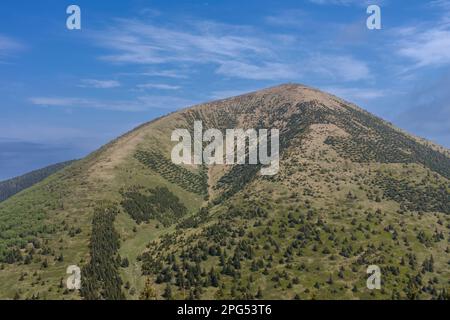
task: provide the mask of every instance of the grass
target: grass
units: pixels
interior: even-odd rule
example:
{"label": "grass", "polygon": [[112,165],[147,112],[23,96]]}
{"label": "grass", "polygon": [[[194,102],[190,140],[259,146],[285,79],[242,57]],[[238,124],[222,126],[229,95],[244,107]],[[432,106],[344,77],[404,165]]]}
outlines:
{"label": "grass", "polygon": [[[146,255],[167,265],[167,255],[172,254],[181,262],[181,252],[197,250],[200,242],[218,246],[232,256],[241,240],[250,243],[255,259],[263,258],[266,270],[251,271],[252,259],[240,258],[241,267],[235,276],[221,275],[222,298],[238,298],[244,293],[255,295],[259,287],[267,299],[292,299],[297,294],[303,299],[389,299],[396,288],[405,299],[408,278],[420,272],[422,262],[432,254],[435,260],[434,271],[422,273],[422,289],[431,281],[436,289],[448,288],[450,278],[448,244],[449,216],[441,212],[400,211],[401,203],[385,197],[375,178],[378,172],[418,184],[433,172],[422,164],[412,163],[406,164],[350,161],[343,150],[324,143],[327,137],[349,138],[346,128],[326,123],[315,125],[292,136],[292,143],[282,151],[281,170],[273,179],[256,175],[230,198],[218,204],[206,203],[203,196],[185,190],[180,183],[172,183],[160,175],[157,168],[149,168],[135,158],[136,150],[153,151],[169,155],[172,144],[169,140],[172,129],[184,126],[199,115],[206,121],[252,125],[265,123],[268,111],[281,127],[290,124],[288,116],[297,115],[301,120],[312,113],[309,104],[298,106],[297,95],[276,95],[272,91],[243,97],[237,101],[224,101],[175,114],[143,126],[112,142],[91,155],[0,204],[0,258],[12,246],[19,247],[23,256],[33,251],[31,263],[17,262],[13,264],[0,263],[0,299],[11,299],[18,293],[22,299],[36,297],[51,299],[80,299],[78,292],[67,292],[59,286],[62,278],[65,282],[67,266],[73,264],[84,266],[89,260],[89,241],[91,233],[93,208],[100,201],[107,200],[118,204],[121,200],[119,189],[140,186],[147,188],[166,187],[181,200],[188,210],[188,215],[193,215],[203,206],[210,205],[207,219],[194,228],[177,230],[176,224],[166,227],[155,221],[138,224],[121,210],[113,225],[120,236],[120,257],[129,259],[129,267],[119,269],[123,284],[129,283],[130,289],[123,288],[127,298],[137,299],[147,277],[141,276]],[[399,269],[399,276],[388,272],[383,277],[385,291],[369,291],[366,287],[366,266],[371,263]],[[219,166],[209,169],[209,188],[211,201],[220,196],[220,190],[213,187],[230,168]],[[232,229],[221,241],[212,240],[205,230],[219,223]],[[429,237],[437,230],[445,235],[445,239],[432,242],[428,248],[416,237],[422,229]],[[207,273],[212,267],[220,272],[219,257],[206,254],[206,259],[196,260]],[[450,192],[449,180],[441,175],[423,181],[430,186],[445,184]],[[218,298],[218,288],[206,286],[200,295],[201,299]],[[417,266],[400,265],[400,259],[411,253],[417,256]],[[166,283],[156,284],[156,280],[163,270],[150,275],[160,299]],[[171,283],[175,298],[185,298],[190,292],[179,289],[172,279]],[[321,113],[340,112],[338,107],[316,107]],[[267,213],[267,217],[251,216],[257,206]],[[346,258],[340,252],[351,243],[353,252]],[[385,229],[390,225],[398,232],[397,240]],[[32,251],[30,240],[39,239],[40,247]],[[314,92],[315,103],[330,101]],[[429,299],[434,295],[423,290],[418,298]],[[277,105],[287,105],[286,114],[280,114]],[[292,249],[300,234],[305,242]],[[196,174],[200,171],[194,166],[182,167]],[[338,275],[340,267],[344,267],[342,280]],[[62,253],[65,261],[55,260]],[[285,127],[287,133],[298,128]],[[289,218],[289,212],[296,220],[295,224]],[[331,274],[334,283],[326,283]],[[380,201],[373,200],[375,194],[381,197]],[[370,123],[365,123],[361,128],[368,129]],[[174,241],[166,244],[165,236]],[[293,254],[285,256],[289,247]],[[46,258],[48,267],[41,266]],[[300,283],[292,283],[297,276]]]}

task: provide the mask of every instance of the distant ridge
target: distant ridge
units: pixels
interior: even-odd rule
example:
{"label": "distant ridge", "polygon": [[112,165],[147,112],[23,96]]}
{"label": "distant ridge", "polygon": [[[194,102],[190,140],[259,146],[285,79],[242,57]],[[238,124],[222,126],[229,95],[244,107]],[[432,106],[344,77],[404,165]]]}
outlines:
{"label": "distant ridge", "polygon": [[36,170],[30,172],[20,176],[16,177],[0,182],[0,202],[1,202],[16,194],[25,189],[26,189],[43,180],[52,174],[60,170],[74,162],[76,160],[67,161],[55,164]]}

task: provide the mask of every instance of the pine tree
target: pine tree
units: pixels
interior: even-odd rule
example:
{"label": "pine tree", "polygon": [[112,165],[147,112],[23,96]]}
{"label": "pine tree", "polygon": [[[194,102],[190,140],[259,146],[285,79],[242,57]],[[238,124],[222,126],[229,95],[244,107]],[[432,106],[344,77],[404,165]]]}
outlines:
{"label": "pine tree", "polygon": [[169,282],[166,286],[165,291],[164,289],[164,293],[163,295],[166,300],[173,300],[172,290],[170,285]]}
{"label": "pine tree", "polygon": [[257,299],[262,299],[263,297],[262,291],[260,287],[258,287],[258,290],[256,296]]}
{"label": "pine tree", "polygon": [[120,264],[122,268],[127,268],[129,265],[129,261],[126,257],[124,258],[123,258]]}
{"label": "pine tree", "polygon": [[157,297],[156,292],[153,287],[150,278],[147,278],[144,288],[140,295],[139,299],[142,300],[157,300]]}

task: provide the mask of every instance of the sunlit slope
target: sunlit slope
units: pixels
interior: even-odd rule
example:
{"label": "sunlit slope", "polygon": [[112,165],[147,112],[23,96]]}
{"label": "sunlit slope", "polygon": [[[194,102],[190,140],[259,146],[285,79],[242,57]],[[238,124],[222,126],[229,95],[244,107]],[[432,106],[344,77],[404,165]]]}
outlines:
{"label": "sunlit slope", "polygon": [[[272,298],[276,299],[347,298],[420,298],[425,299],[445,297],[449,287],[450,165],[448,150],[412,136],[355,106],[336,97],[305,86],[289,84],[185,109],[143,125],[26,191],[0,204],[0,298],[83,298],[87,299],[154,298]],[[172,130],[178,128],[192,129],[195,120],[202,121],[204,128],[276,128],[280,130],[280,172],[274,176],[261,176],[256,166],[176,166],[170,160]],[[65,290],[66,267],[73,263],[82,267],[82,290],[76,293]],[[382,290],[369,291],[366,287],[366,267],[371,264],[380,265],[383,277]]]}
{"label": "sunlit slope", "polygon": [[[144,149],[162,149],[170,140],[169,127],[159,126],[155,123],[144,125],[105,146],[85,159],[78,161],[56,174],[0,204],[0,298],[30,298],[39,296],[39,298],[76,298],[80,295],[65,291],[66,268],[72,264],[81,266],[89,260],[89,243],[91,234],[93,210],[97,203],[106,201],[119,204],[121,200],[120,189],[136,185],[148,187],[157,186],[166,186],[181,198],[189,211],[193,211],[201,205],[204,196],[193,194],[162,178],[156,173],[149,170],[134,157],[139,145]],[[118,230],[123,231],[124,240],[135,224],[127,214],[117,218]],[[159,135],[164,138],[166,129],[169,139],[158,139]],[[64,278],[64,287],[60,288],[61,278]]]}

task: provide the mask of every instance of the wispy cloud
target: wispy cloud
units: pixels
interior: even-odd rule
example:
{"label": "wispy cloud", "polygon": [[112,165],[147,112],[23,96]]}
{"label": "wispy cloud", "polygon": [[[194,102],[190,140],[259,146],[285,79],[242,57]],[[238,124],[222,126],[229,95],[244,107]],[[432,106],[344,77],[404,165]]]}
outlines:
{"label": "wispy cloud", "polygon": [[[128,63],[150,65],[158,65],[170,63],[185,64],[213,64],[217,66],[216,73],[229,76],[250,79],[286,79],[295,76],[290,69],[287,64],[279,62],[273,44],[269,41],[270,35],[261,36],[250,27],[221,24],[208,21],[193,23],[186,26],[175,28],[164,27],[132,20],[118,20],[118,25],[110,30],[97,34],[97,42],[113,52],[111,54],[103,55],[101,59],[116,63]],[[172,77],[180,77],[180,75],[172,71],[152,71],[148,75]],[[282,41],[278,38],[278,42]]]}
{"label": "wispy cloud", "polygon": [[210,22],[206,23],[191,24],[189,27],[177,29],[158,26],[133,20],[120,19],[116,27],[98,33],[96,37],[100,44],[112,50],[112,54],[105,55],[100,58],[109,61],[119,63],[152,64],[159,64],[171,62],[201,62],[205,63],[214,62],[219,63],[224,59],[265,53],[270,54],[265,41],[261,39],[240,34],[236,31],[239,27],[233,26],[228,27]]}
{"label": "wispy cloud", "polygon": [[253,64],[245,62],[235,61],[223,61],[219,68],[216,71],[217,74],[226,75],[224,76],[234,77],[257,80],[286,79],[300,78],[300,70],[298,66],[285,63],[276,63],[274,62],[258,64]]}
{"label": "wispy cloud", "polygon": [[17,40],[14,39],[0,34],[0,59],[8,56],[17,51],[24,49],[25,46]]}
{"label": "wispy cloud", "polygon": [[174,110],[182,107],[186,107],[195,103],[194,101],[189,100],[182,98],[170,96],[141,96],[134,99],[118,101],[119,100],[107,100],[86,98],[66,97],[33,97],[28,100],[35,105],[49,107],[59,107],[82,108],[92,108],[97,109],[118,111],[135,112],[139,112],[154,109],[163,109]]}
{"label": "wispy cloud", "polygon": [[429,3],[423,7],[423,10],[432,10],[437,14],[437,18],[433,20],[423,21],[419,24],[399,27],[394,29],[393,36],[394,37],[392,46],[399,57],[406,58],[405,62],[409,63],[407,67],[403,68],[403,72],[407,72],[418,68],[429,67],[438,67],[450,64],[450,0],[436,0]]}
{"label": "wispy cloud", "polygon": [[441,9],[448,10],[450,11],[450,1],[448,0],[434,0],[429,3],[430,7],[436,7]]}
{"label": "wispy cloud", "polygon": [[213,91],[211,95],[209,96],[213,99],[223,99],[237,96],[258,90],[258,88],[252,88],[254,89],[240,90],[221,90]]}
{"label": "wispy cloud", "polygon": [[414,61],[416,67],[437,66],[450,64],[450,29],[443,27],[436,27],[424,31],[412,30],[408,35],[405,30],[404,37],[397,42],[397,53]]}
{"label": "wispy cloud", "polygon": [[273,15],[267,16],[265,19],[267,23],[275,26],[294,27],[300,27],[303,23],[306,18],[308,18],[308,14],[302,10],[294,9],[290,10],[285,10]]}
{"label": "wispy cloud", "polygon": [[371,4],[378,4],[378,5],[382,4],[386,4],[387,0],[336,0],[308,0],[309,2],[320,5],[337,5],[348,6],[352,5],[363,6],[367,6]]}
{"label": "wispy cloud", "polygon": [[371,75],[369,67],[366,63],[351,56],[318,55],[313,57],[309,63],[309,67],[314,71],[322,74],[335,80],[351,81],[355,81],[367,79],[370,79]]}
{"label": "wispy cloud", "polygon": [[120,87],[121,85],[119,81],[113,80],[105,80],[87,79],[83,79],[81,82],[80,87],[94,88],[105,89]]}
{"label": "wispy cloud", "polygon": [[189,77],[181,71],[179,70],[161,70],[159,71],[147,71],[139,74],[146,76],[158,77],[162,77],[178,79],[184,79]]}
{"label": "wispy cloud", "polygon": [[34,123],[32,124],[24,122],[19,126],[10,123],[0,122],[1,129],[0,132],[0,142],[5,142],[9,141],[11,142],[26,141],[38,143],[45,141],[53,143],[56,141],[58,142],[70,139],[75,137],[78,139],[87,139],[91,136],[83,129],[64,126],[60,126],[42,125]]}
{"label": "wispy cloud", "polygon": [[371,100],[384,97],[387,93],[386,90],[383,90],[371,88],[357,88],[351,87],[353,88],[341,87],[324,87],[323,90],[345,99],[352,102],[365,101]]}
{"label": "wispy cloud", "polygon": [[[202,67],[201,65],[209,64],[215,66],[215,73],[231,78],[238,78],[254,80],[300,80],[306,73],[318,76],[329,77],[343,81],[350,81],[361,80],[370,78],[370,70],[366,63],[348,55],[340,54],[317,55],[313,47],[306,53],[298,44],[294,35],[262,32],[251,27],[222,24],[206,21],[167,27],[146,22],[119,19],[114,27],[96,34],[96,43],[106,48],[109,52],[99,58],[113,63],[157,66],[174,65]],[[163,71],[153,70],[148,72],[148,76],[182,77],[177,73],[172,71]],[[294,23],[300,12],[285,13],[285,22]],[[275,23],[279,19],[274,16],[267,18],[269,22]]]}
{"label": "wispy cloud", "polygon": [[139,84],[136,86],[140,89],[152,89],[169,90],[177,90],[181,88],[180,86],[174,85],[155,83],[145,83],[143,84]]}

